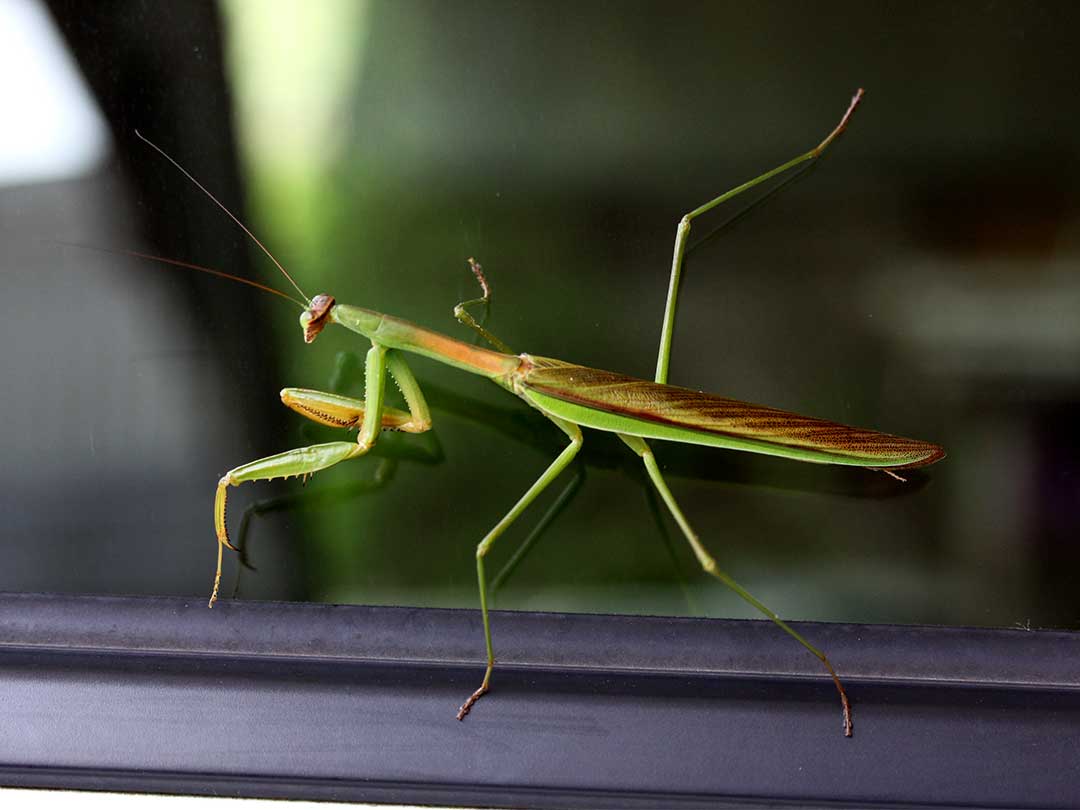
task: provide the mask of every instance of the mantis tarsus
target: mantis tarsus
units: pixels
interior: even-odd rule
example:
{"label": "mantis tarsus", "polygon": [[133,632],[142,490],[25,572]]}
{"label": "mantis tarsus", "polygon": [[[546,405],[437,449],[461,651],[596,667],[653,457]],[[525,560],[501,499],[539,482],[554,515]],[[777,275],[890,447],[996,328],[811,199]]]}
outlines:
{"label": "mantis tarsus", "polygon": [[[328,426],[359,429],[357,441],[332,442],[294,449],[236,467],[219,479],[213,515],[218,544],[217,567],[209,606],[216,601],[221,579],[223,548],[234,549],[226,528],[227,488],[244,482],[294,476],[306,476],[369,452],[383,429],[419,433],[431,429],[431,415],[416,379],[406,363],[403,353],[414,353],[487,378],[537,409],[567,436],[568,445],[476,547],[476,563],[487,663],[481,686],[461,706],[456,717],[461,721],[489,687],[494,664],[484,560],[493,543],[570,463],[582,446],[582,427],[613,432],[642,460],[650,479],[704,569],[785,631],[822,662],[841,697],[844,736],[852,735],[851,708],[844,688],[828,657],[719,568],[690,525],[665,482],[646,439],[658,439],[742,450],[810,462],[856,466],[887,472],[933,464],[945,455],[936,444],[847,426],[666,384],[678,287],[688,237],[693,220],[735,196],[820,155],[843,131],[864,93],[860,88],[839,123],[817,147],[719,196],[685,215],[678,224],[655,377],[651,382],[529,354],[515,354],[469,315],[468,306],[488,301],[489,289],[479,264],[469,258],[469,265],[481,286],[483,297],[455,306],[454,315],[499,350],[471,345],[392,316],[337,302],[325,293],[309,299],[288,273],[244,224],[172,158],[148,141],[231,217],[272,261],[302,297],[303,301],[271,289],[304,309],[299,319],[306,343],[312,343],[325,327],[336,323],[370,340],[365,366],[365,400],[305,389],[285,388],[280,393],[283,403],[308,418]],[[394,377],[407,405],[407,412],[384,405],[387,371]]]}

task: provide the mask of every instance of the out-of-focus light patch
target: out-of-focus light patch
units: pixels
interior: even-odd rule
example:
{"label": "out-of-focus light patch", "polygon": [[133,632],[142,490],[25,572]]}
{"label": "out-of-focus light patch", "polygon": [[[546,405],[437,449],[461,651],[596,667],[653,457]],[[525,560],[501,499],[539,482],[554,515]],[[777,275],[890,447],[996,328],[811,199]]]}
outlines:
{"label": "out-of-focus light patch", "polygon": [[326,175],[348,149],[343,121],[359,79],[368,31],[369,0],[278,0],[271,4],[250,0],[222,0],[229,74],[232,84],[239,144],[255,193],[255,205],[264,225],[283,244],[290,244],[293,260],[304,261],[304,256],[317,256],[322,250]]}
{"label": "out-of-focus light patch", "polygon": [[102,163],[109,152],[109,138],[105,124],[52,20],[37,0],[0,0],[0,77],[0,108],[3,112],[3,122],[0,126],[0,185],[29,184],[67,179],[87,173]]}
{"label": "out-of-focus light patch", "polygon": [[277,166],[324,166],[340,145],[338,114],[349,101],[345,94],[354,88],[363,54],[369,5],[365,0],[322,0],[318,4],[300,0],[278,0],[270,6],[251,0],[224,0],[221,5],[227,24],[227,47],[231,79],[234,84],[240,134],[255,160],[268,161]]}
{"label": "out-of-focus light patch", "polygon": [[[1071,258],[1035,264],[1014,259],[981,260],[977,263],[944,265],[934,257],[906,259],[899,270],[877,274],[867,284],[863,293],[865,311],[876,313],[872,329],[908,352],[907,362],[951,378],[990,377],[1030,380],[1075,380],[1080,363],[1080,281]],[[902,289],[895,279],[903,279]]]}

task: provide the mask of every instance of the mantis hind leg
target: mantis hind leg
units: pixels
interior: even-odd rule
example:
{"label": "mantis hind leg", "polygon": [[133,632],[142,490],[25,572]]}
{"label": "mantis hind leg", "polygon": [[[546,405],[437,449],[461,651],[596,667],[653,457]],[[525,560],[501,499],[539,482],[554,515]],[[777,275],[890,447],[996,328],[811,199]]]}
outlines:
{"label": "mantis hind leg", "polygon": [[842,706],[844,735],[850,737],[853,729],[850,706],[845,690],[828,658],[785,622],[773,611],[758,600],[726,573],[718,567],[716,561],[707,551],[683,514],[662,476],[650,447],[641,437],[617,434],[642,459],[654,486],[690,544],[695,555],[705,571],[719,580],[791,636],[822,662],[831,677],[838,691]]}
{"label": "mantis hind leg", "polygon": [[575,424],[551,416],[547,416],[570,437],[570,443],[550,465],[503,518],[493,527],[476,548],[477,573],[487,658],[487,665],[482,683],[459,709],[456,719],[463,720],[476,702],[488,691],[494,663],[484,566],[484,558],[494,542],[522,513],[543,490],[554,481],[576,456],[582,445],[583,439],[580,428]]}
{"label": "mantis hind leg", "polygon": [[741,193],[761,184],[803,163],[817,158],[845,128],[851,116],[863,95],[861,87],[854,96],[840,122],[818,146],[724,193],[684,215],[678,224],[674,246],[667,299],[665,307],[654,382],[667,383],[672,337],[680,279],[687,241],[693,220]]}

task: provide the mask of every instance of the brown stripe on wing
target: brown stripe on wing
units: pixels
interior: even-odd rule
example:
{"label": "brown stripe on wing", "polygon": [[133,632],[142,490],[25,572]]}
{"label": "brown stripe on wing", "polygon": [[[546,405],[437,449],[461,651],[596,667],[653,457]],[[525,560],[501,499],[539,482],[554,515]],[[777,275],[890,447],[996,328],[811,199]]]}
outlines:
{"label": "brown stripe on wing", "polygon": [[528,355],[523,382],[530,388],[560,399],[611,413],[621,414],[645,421],[678,426],[713,434],[753,439],[778,445],[826,451],[870,460],[881,459],[913,458],[910,463],[886,465],[893,469],[924,466],[940,460],[945,454],[941,448],[931,443],[854,427],[680,387],[659,384],[611,372]]}

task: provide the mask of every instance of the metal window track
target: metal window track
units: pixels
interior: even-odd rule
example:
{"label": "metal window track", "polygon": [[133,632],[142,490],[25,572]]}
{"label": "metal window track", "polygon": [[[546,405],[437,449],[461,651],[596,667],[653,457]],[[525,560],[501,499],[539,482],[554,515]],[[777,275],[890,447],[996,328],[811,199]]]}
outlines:
{"label": "metal window track", "polygon": [[794,623],[834,661],[854,703],[855,737],[843,739],[836,691],[813,657],[768,622],[500,612],[492,615],[499,661],[491,691],[460,724],[454,712],[482,677],[482,635],[477,611],[227,601],[208,611],[202,599],[0,594],[0,783],[9,785],[226,795],[553,808],[704,807],[762,805],[893,807],[1074,807],[1080,804],[1080,634],[1042,631]]}

